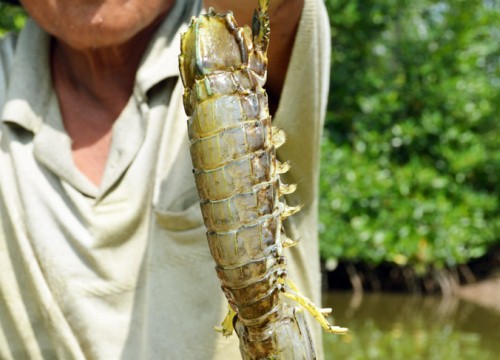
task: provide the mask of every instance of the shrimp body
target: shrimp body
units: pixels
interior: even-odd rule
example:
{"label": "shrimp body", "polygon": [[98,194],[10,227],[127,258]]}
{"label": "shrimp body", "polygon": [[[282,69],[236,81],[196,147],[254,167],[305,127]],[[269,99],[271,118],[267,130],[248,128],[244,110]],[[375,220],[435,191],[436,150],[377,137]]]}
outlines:
{"label": "shrimp body", "polygon": [[[211,10],[209,14],[194,18],[181,41],[180,69],[184,87],[184,106],[188,117],[188,130],[193,170],[210,250],[216,264],[216,271],[229,304],[229,313],[220,330],[226,335],[231,334],[233,326],[240,340],[240,349],[244,359],[316,359],[315,353],[303,311],[302,306],[324,321],[329,331],[342,332],[346,329],[333,327],[326,322],[321,311],[305,299],[286,276],[286,263],[282,248],[294,243],[283,234],[282,221],[300,209],[286,206],[281,197],[294,191],[296,186],[281,184],[280,174],[287,171],[289,165],[280,163],[276,157],[276,148],[283,144],[285,136],[282,131],[272,127],[267,96],[263,87],[266,79],[267,59],[266,55],[269,39],[268,0],[259,0],[260,8],[255,13],[252,27],[239,28],[231,13],[220,15]],[[284,296],[300,302],[302,307],[293,307],[283,301]]]}

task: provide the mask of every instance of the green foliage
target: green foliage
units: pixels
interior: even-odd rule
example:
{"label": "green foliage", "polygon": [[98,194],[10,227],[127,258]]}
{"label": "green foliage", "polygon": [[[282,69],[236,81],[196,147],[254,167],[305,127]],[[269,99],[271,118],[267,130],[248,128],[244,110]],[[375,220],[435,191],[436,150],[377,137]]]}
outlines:
{"label": "green foliage", "polygon": [[12,31],[18,31],[24,26],[26,19],[26,15],[22,7],[18,6],[7,5],[2,3],[0,6],[0,36],[2,36],[6,33]]}
{"label": "green foliage", "polygon": [[500,110],[500,8],[495,0],[326,0],[331,21],[333,51],[330,95],[323,149],[320,212],[321,251],[323,258],[358,260],[376,264],[386,261],[412,265],[423,272],[428,266],[452,266],[483,255],[492,244],[500,241],[500,122],[498,116]]}

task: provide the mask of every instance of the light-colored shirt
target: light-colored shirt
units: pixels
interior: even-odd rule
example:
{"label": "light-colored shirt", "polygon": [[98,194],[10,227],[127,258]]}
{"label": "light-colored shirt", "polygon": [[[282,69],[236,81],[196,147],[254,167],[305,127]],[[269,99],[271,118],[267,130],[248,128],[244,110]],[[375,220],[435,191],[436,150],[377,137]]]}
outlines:
{"label": "light-colored shirt", "polygon": [[[214,262],[209,252],[196,192],[188,146],[186,118],[182,105],[182,86],[178,71],[180,34],[200,8],[199,1],[178,1],[151,42],[137,73],[133,94],[113,126],[112,143],[102,183],[98,187],[81,174],[72,161],[71,142],[63,126],[56,93],[52,87],[49,62],[50,36],[30,20],[19,35],[10,35],[2,40],[0,48],[0,359],[239,359],[238,337],[225,338],[212,330],[225,316],[227,305],[214,270]],[[285,251],[290,276],[307,296],[320,304],[320,276],[317,234],[317,207],[319,146],[328,85],[329,53],[328,20],[321,0],[306,0],[278,110],[273,123],[287,131],[288,143],[278,150],[280,159],[291,161],[292,169],[285,177],[286,182],[298,184],[298,191],[286,200],[291,204],[304,204],[303,210],[285,222],[289,237],[303,239],[297,247]],[[310,316],[308,320],[317,347],[321,349],[321,332]]]}

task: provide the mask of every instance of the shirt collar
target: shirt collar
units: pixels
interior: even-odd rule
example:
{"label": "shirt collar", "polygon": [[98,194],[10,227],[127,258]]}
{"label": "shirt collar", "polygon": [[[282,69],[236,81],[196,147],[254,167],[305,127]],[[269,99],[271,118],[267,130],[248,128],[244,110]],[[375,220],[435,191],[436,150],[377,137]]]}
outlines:
{"label": "shirt collar", "polygon": [[201,9],[201,0],[184,0],[182,1],[177,1],[156,33],[149,45],[136,76],[136,87],[138,91],[144,94],[156,84],[170,77],[179,77],[179,70],[178,59],[180,48],[180,42],[181,34],[186,31],[192,16],[197,16]]}

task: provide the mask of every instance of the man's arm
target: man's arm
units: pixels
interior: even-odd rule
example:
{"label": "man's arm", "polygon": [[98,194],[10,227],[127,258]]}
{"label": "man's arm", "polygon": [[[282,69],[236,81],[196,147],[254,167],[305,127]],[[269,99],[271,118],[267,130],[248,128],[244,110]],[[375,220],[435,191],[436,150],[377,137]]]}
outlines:
{"label": "man's arm", "polygon": [[[271,28],[271,39],[268,52],[269,63],[268,68],[268,78],[266,87],[269,97],[272,113],[276,110],[290,59],[295,37],[301,14],[304,4],[304,0],[270,0],[270,7],[269,12]],[[239,26],[246,24],[251,25],[252,21],[253,12],[258,6],[258,0],[242,0],[238,1],[230,0],[203,0],[206,7],[214,7],[217,12],[222,13],[232,10]]]}

